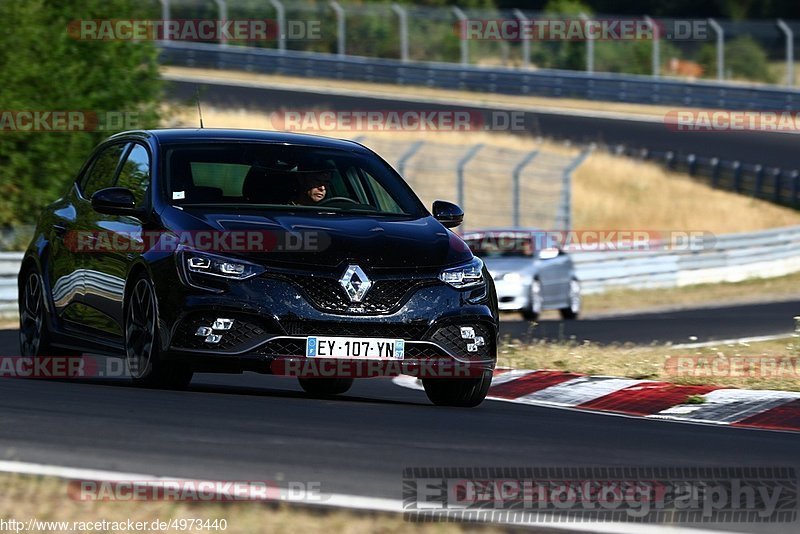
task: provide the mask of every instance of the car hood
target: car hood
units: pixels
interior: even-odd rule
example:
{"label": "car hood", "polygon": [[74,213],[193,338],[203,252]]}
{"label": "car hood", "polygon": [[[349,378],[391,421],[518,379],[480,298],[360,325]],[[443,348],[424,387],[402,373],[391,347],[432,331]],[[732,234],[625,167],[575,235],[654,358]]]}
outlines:
{"label": "car hood", "polygon": [[487,268],[493,277],[510,272],[518,272],[523,273],[532,271],[534,267],[533,258],[507,257],[490,257],[488,258],[482,258]]}
{"label": "car hood", "polygon": [[338,214],[326,215],[306,215],[294,213],[259,215],[240,213],[200,213],[187,210],[184,212],[209,229],[246,235],[250,232],[265,235],[264,250],[233,251],[232,254],[261,262],[297,266],[336,267],[346,263],[356,263],[376,269],[419,268],[437,268],[467,262],[473,256],[460,238],[445,228],[431,216],[412,219],[405,217],[369,217]]}

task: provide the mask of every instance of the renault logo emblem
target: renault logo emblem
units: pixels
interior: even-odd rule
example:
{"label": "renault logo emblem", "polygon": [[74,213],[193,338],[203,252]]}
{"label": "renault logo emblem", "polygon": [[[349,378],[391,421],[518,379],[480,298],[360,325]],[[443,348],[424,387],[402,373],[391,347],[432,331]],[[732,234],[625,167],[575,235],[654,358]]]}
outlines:
{"label": "renault logo emblem", "polygon": [[339,282],[347,294],[351,302],[356,303],[362,302],[367,293],[371,287],[372,283],[359,265],[349,265]]}

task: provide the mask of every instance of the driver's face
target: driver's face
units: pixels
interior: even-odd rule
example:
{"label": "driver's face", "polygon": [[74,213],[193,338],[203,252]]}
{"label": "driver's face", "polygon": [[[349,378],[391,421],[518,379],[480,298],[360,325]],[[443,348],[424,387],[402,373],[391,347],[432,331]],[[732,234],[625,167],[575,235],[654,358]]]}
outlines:
{"label": "driver's face", "polygon": [[312,201],[316,203],[322,201],[326,195],[326,184],[318,184],[313,187],[307,191],[307,194]]}

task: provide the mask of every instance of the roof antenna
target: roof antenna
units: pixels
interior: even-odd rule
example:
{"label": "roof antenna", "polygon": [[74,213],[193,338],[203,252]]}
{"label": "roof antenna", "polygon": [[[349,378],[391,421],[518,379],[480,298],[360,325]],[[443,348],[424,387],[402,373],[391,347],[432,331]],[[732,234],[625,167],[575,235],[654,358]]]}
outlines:
{"label": "roof antenna", "polygon": [[203,123],[202,113],[201,106],[200,95],[199,86],[196,86],[196,100],[199,117],[200,123],[200,128],[202,129],[204,128]]}

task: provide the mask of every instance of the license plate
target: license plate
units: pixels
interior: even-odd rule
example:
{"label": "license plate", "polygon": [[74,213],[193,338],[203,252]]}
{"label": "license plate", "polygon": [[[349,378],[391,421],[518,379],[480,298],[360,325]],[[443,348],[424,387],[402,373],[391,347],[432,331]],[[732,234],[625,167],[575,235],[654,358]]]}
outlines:
{"label": "license plate", "polygon": [[378,359],[399,360],[404,359],[404,339],[361,338],[312,336],[307,338],[306,357],[313,358]]}

